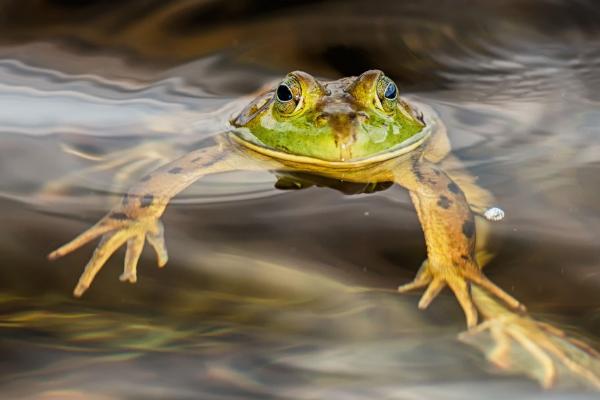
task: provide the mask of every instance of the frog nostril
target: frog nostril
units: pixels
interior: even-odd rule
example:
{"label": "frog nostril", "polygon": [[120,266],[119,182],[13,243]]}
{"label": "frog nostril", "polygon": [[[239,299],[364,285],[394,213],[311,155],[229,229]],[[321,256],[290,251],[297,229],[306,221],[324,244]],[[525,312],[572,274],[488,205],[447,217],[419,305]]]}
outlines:
{"label": "frog nostril", "polygon": [[356,113],[356,117],[357,117],[364,120],[368,120],[369,118],[369,114],[363,111],[359,111]]}
{"label": "frog nostril", "polygon": [[317,114],[315,118],[315,124],[318,126],[322,126],[326,124],[330,116],[328,113],[320,112],[322,113]]}

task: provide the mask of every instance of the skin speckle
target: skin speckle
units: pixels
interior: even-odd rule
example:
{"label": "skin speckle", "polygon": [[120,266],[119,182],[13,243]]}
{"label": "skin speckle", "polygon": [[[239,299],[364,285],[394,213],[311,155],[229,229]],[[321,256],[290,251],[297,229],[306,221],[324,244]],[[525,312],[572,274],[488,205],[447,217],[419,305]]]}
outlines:
{"label": "skin speckle", "polygon": [[171,174],[178,174],[182,172],[183,170],[183,168],[179,167],[175,167],[171,169],[168,172]]}
{"label": "skin speckle", "polygon": [[451,206],[452,202],[449,198],[444,195],[440,195],[440,196],[437,203],[439,207],[444,208],[442,209],[447,209]]}
{"label": "skin speckle", "polygon": [[116,212],[111,214],[110,213],[110,218],[116,220],[125,220],[129,219],[127,215],[124,213],[120,212]]}
{"label": "skin speckle", "polygon": [[151,194],[147,194],[143,196],[140,201],[140,205],[143,209],[144,208],[151,206],[153,202],[154,198],[155,197]]}
{"label": "skin speckle", "polygon": [[418,168],[417,166],[414,166],[413,169],[414,174],[418,181],[420,182],[424,182],[425,178],[424,176]]}
{"label": "skin speckle", "polygon": [[205,156],[203,156],[197,157],[191,160],[191,163],[195,163],[194,168],[201,168],[209,166],[214,164],[224,159],[227,155],[227,153],[224,152],[220,153],[215,157],[210,159]]}
{"label": "skin speckle", "polygon": [[475,226],[473,222],[474,221],[467,220],[463,223],[462,230],[463,234],[468,238],[470,239],[474,236],[475,232]]}
{"label": "skin speckle", "polygon": [[447,187],[451,192],[456,194],[460,193],[460,189],[456,183],[452,182],[450,182]]}

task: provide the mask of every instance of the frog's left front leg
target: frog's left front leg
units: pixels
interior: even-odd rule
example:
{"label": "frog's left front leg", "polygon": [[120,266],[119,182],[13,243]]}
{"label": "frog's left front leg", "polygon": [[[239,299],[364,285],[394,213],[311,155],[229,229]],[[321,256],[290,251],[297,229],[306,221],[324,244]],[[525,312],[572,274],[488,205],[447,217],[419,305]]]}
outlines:
{"label": "frog's left front leg", "polygon": [[468,326],[472,328],[477,322],[477,312],[470,295],[469,283],[472,282],[488,291],[514,308],[521,308],[520,303],[489,280],[481,271],[475,257],[475,244],[476,232],[474,218],[464,194],[457,184],[435,165],[423,159],[412,160],[394,171],[394,178],[397,183],[409,190],[425,235],[428,257],[422,266],[413,282],[398,287],[400,292],[427,287],[419,303],[419,308],[426,308],[447,284],[454,293],[466,316]]}

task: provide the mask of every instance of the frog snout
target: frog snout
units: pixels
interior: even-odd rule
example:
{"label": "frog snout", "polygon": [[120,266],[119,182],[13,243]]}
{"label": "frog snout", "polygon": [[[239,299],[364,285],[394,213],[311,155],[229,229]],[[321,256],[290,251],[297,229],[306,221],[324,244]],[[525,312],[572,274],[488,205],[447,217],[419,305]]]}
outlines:
{"label": "frog snout", "polygon": [[327,124],[335,125],[339,126],[341,124],[353,124],[358,121],[363,122],[368,119],[368,115],[364,112],[360,111],[356,111],[352,111],[334,112],[326,111],[322,111],[318,113],[315,117],[315,124],[318,126],[323,126]]}

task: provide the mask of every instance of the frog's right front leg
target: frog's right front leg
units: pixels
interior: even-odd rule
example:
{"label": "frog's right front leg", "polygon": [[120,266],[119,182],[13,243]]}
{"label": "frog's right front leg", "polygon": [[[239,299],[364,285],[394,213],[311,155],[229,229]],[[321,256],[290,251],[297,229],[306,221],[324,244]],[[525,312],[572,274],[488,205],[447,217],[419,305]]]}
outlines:
{"label": "frog's right front leg", "polygon": [[85,268],[74,291],[74,295],[79,297],[87,290],[96,275],[112,254],[125,243],[127,244],[124,271],[120,278],[123,281],[136,282],[137,278],[136,267],[146,239],[153,248],[157,255],[159,267],[165,266],[168,258],[164,238],[163,226],[159,219],[171,198],[198,179],[205,175],[250,167],[250,161],[227,147],[215,146],[194,151],[164,166],[145,176],[124,195],[121,202],[95,225],[72,240],[49,254],[48,258],[53,261],[75,250],[98,237],[102,238]]}

